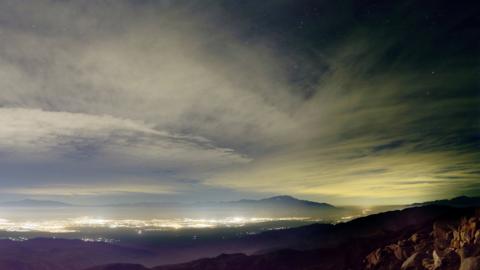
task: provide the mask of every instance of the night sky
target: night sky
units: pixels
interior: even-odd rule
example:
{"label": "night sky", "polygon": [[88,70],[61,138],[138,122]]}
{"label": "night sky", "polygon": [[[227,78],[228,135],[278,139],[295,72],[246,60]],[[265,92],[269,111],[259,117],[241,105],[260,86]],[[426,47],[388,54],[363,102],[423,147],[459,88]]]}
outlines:
{"label": "night sky", "polygon": [[259,198],[281,194],[336,204],[386,204],[409,203],[465,195],[480,196],[480,5],[472,1],[308,1],[302,0],[228,1],[36,1],[3,0],[0,4],[0,194],[3,200],[29,198],[52,199],[76,203],[162,201],[202,201]]}

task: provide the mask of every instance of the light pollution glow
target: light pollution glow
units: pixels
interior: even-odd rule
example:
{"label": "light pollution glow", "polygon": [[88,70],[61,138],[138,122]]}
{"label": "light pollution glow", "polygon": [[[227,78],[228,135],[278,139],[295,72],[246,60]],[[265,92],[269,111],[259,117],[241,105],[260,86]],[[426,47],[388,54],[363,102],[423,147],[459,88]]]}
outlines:
{"label": "light pollution glow", "polygon": [[107,219],[87,217],[76,218],[61,220],[35,221],[25,221],[17,222],[5,219],[0,219],[0,231],[15,232],[35,232],[58,233],[70,233],[77,232],[81,229],[95,228],[120,229],[133,229],[139,232],[144,231],[169,230],[190,229],[207,229],[223,227],[240,227],[251,224],[278,221],[306,221],[311,219],[304,217],[263,218],[261,217],[250,218],[242,217],[230,217],[219,219],[193,219],[189,218],[173,219],[156,219],[146,220],[124,219]]}

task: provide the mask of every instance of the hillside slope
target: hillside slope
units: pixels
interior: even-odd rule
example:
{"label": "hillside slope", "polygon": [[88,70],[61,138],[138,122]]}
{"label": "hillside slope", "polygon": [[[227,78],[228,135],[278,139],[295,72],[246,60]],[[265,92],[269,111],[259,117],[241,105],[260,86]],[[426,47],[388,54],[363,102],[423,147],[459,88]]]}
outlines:
{"label": "hillside slope", "polygon": [[[238,254],[223,254],[213,258],[205,258],[182,264],[159,266],[151,269],[158,270],[238,270],[242,269],[257,270],[327,270],[350,269],[366,270],[397,269],[452,269],[471,270],[476,269],[480,247],[480,231],[478,227],[480,216],[476,208],[454,208],[442,206],[426,206],[378,214],[362,218],[346,223],[328,226],[313,225],[301,228],[267,233],[260,236],[278,238],[285,240],[295,238],[300,241],[296,249],[289,248],[274,250],[252,255]],[[317,248],[309,249],[302,249],[301,242],[311,244],[318,240]],[[98,270],[116,269],[114,264],[95,269]]]}

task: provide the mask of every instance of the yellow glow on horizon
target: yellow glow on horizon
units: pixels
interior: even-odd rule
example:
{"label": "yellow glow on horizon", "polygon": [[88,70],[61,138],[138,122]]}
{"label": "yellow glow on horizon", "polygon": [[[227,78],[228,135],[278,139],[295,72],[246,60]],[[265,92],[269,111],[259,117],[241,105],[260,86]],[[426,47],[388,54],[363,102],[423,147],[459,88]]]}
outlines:
{"label": "yellow glow on horizon", "polygon": [[[411,153],[407,156],[402,153],[398,153],[379,156],[368,156],[356,159],[345,159],[339,158],[341,152],[346,150],[343,145],[334,154],[322,156],[314,150],[307,150],[293,162],[296,157],[287,156],[283,158],[275,157],[257,162],[256,166],[249,168],[243,168],[233,173],[226,173],[217,178],[210,180],[210,184],[248,191],[305,196],[312,198],[327,198],[331,200],[322,200],[338,205],[351,203],[360,204],[363,200],[367,203],[375,200],[401,204],[425,201],[435,196],[442,197],[449,193],[453,184],[458,186],[469,184],[468,180],[456,179],[455,184],[447,178],[460,175],[449,173],[439,173],[445,164],[452,162],[453,153]],[[456,163],[470,157],[457,157]]]}

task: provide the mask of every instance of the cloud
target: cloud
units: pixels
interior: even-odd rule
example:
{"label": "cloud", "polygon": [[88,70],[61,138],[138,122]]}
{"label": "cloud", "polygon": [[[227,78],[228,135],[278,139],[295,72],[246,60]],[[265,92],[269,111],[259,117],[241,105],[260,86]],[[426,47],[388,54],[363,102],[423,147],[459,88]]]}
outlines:
{"label": "cloud", "polygon": [[56,158],[110,158],[126,156],[132,156],[140,161],[157,162],[160,167],[167,162],[173,164],[191,164],[197,162],[218,166],[225,164],[245,163],[249,160],[237,154],[230,149],[214,147],[207,139],[195,136],[176,135],[154,129],[151,125],[126,119],[121,119],[105,115],[98,116],[78,113],[58,112],[51,112],[37,109],[4,108],[0,110],[0,121],[3,127],[0,133],[0,146],[3,151],[13,155],[23,153],[29,156],[37,154],[41,157],[46,154],[58,155]]}
{"label": "cloud", "polygon": [[[194,133],[237,148],[255,144],[260,140],[264,143],[284,139],[294,132],[296,126],[282,107],[290,106],[295,97],[291,95],[283,78],[282,59],[261,42],[245,45],[226,29],[218,29],[215,11],[202,16],[194,14],[190,5],[154,7],[155,12],[150,11],[150,6],[137,5],[122,1],[109,5],[96,0],[88,4],[65,2],[45,1],[40,4],[26,5],[21,3],[6,7],[5,16],[9,23],[3,25],[2,34],[7,42],[0,46],[0,73],[2,93],[0,103],[9,107],[41,108],[50,111],[61,111],[99,115],[111,115],[115,117],[145,121],[177,133]],[[108,14],[102,14],[108,9]]]}
{"label": "cloud", "polygon": [[[2,3],[0,32],[5,43],[0,46],[0,120],[3,127],[0,133],[0,154],[8,159],[3,159],[2,185],[13,190],[35,190],[16,186],[33,184],[38,190],[55,190],[58,185],[74,186],[75,182],[84,182],[94,187],[103,183],[118,182],[121,175],[132,177],[131,191],[149,189],[153,177],[159,185],[167,182],[171,190],[180,185],[171,179],[195,178],[200,181],[215,171],[250,161],[248,146],[265,147],[261,142],[272,141],[273,137],[285,138],[295,124],[287,122],[289,115],[270,102],[271,89],[279,89],[276,96],[289,95],[274,75],[282,74],[274,57],[261,43],[244,46],[226,30],[222,31],[216,27],[214,10],[204,16],[194,15],[191,5],[172,5],[158,6],[138,5],[125,1],[110,3],[95,1],[83,4],[74,2],[40,1],[19,3]],[[211,48],[217,44],[224,44],[219,48]],[[18,170],[24,165],[28,171]]]}
{"label": "cloud", "polygon": [[407,202],[442,196],[450,190],[475,190],[470,185],[478,173],[478,154],[473,150],[478,144],[478,97],[474,90],[477,74],[471,72],[471,66],[453,57],[431,56],[436,50],[419,50],[440,36],[423,32],[422,23],[406,19],[400,8],[386,15],[400,30],[416,24],[422,34],[393,30],[385,26],[373,29],[371,21],[361,18],[353,25],[348,18],[336,16],[338,6],[308,9],[326,13],[302,17],[302,27],[298,27],[296,5],[270,2],[263,6],[255,6],[256,14],[250,13],[248,3],[235,5],[203,2],[61,1],[37,1],[5,2],[0,4],[0,124],[0,187],[13,193],[39,195],[93,195],[97,186],[102,195],[151,192],[194,196],[195,190],[210,198],[212,190],[257,196],[275,193],[286,193],[339,203],[352,202]]}
{"label": "cloud", "polygon": [[161,186],[157,183],[153,184],[140,183],[140,184],[134,182],[129,184],[116,184],[115,186],[99,184],[94,186],[90,185],[60,185],[38,186],[24,187],[8,188],[1,191],[4,193],[31,196],[61,196],[65,197],[74,196],[106,196],[132,194],[150,194],[154,195],[175,194],[176,192],[169,187]]}
{"label": "cloud", "polygon": [[[354,31],[323,59],[329,64],[329,72],[323,75],[314,94],[299,107],[295,116],[305,135],[302,141],[297,141],[272,155],[266,155],[247,167],[243,167],[229,174],[209,179],[211,185],[224,185],[237,188],[276,193],[288,193],[320,200],[328,200],[343,204],[360,204],[405,203],[452,196],[452,191],[462,194],[477,176],[468,176],[464,173],[475,166],[480,157],[475,149],[479,142],[467,138],[478,132],[478,113],[475,108],[479,103],[478,96],[469,96],[470,90],[458,84],[470,84],[474,78],[461,75],[454,71],[447,69],[435,73],[412,66],[410,70],[402,67],[413,61],[408,56],[400,57],[386,66],[383,62],[385,53],[399,42],[398,37],[383,42],[365,33],[360,35]],[[454,164],[460,166],[457,170],[439,171]],[[446,94],[456,91],[456,95]]]}

